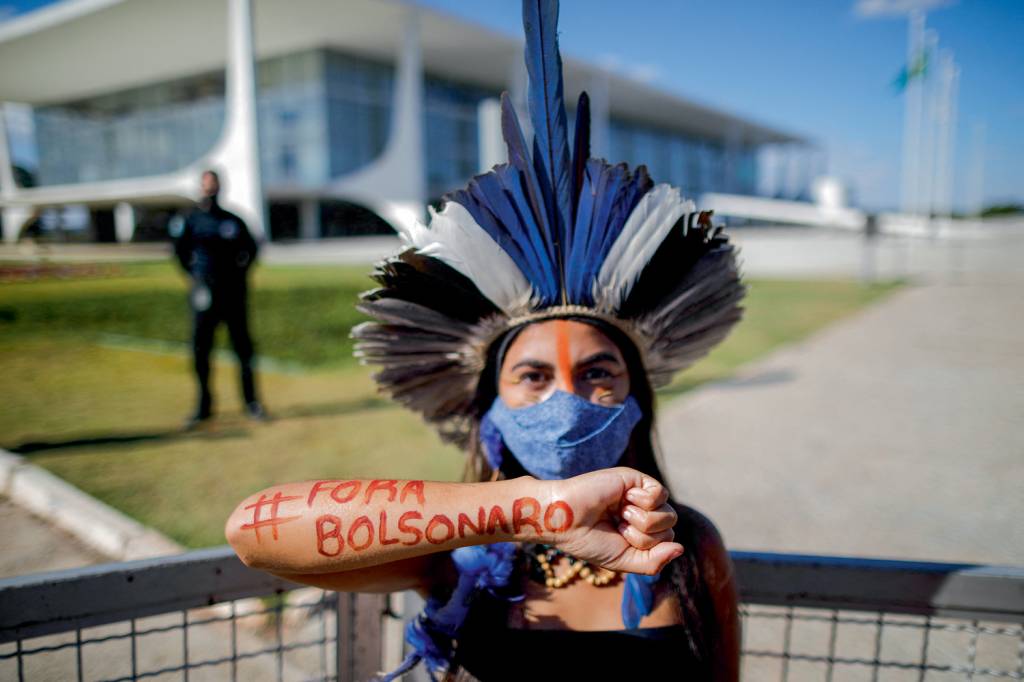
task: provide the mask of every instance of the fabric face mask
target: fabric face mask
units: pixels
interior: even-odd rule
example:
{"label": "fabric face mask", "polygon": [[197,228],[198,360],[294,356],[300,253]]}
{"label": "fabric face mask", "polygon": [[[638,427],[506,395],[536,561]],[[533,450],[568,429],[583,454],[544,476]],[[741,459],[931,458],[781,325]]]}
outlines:
{"label": "fabric face mask", "polygon": [[542,403],[516,409],[508,408],[499,396],[481,421],[481,436],[488,459],[493,467],[500,468],[500,438],[524,468],[532,475],[545,480],[562,479],[615,465],[624,453],[633,430],[642,417],[641,410],[632,395],[621,405],[610,407],[598,405],[572,394],[558,390]]}

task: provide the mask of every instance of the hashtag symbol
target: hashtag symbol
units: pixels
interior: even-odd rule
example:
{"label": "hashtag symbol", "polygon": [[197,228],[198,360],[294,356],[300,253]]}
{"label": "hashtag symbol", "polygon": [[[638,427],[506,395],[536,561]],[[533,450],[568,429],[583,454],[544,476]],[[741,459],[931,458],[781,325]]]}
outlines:
{"label": "hashtag symbol", "polygon": [[[272,498],[268,498],[264,493],[256,502],[244,508],[253,510],[253,518],[251,523],[242,524],[241,529],[253,529],[256,535],[257,542],[260,542],[260,529],[269,526],[272,531],[273,539],[278,540],[278,526],[301,517],[297,515],[293,516],[281,517],[278,513],[278,508],[281,502],[300,498],[302,496],[283,496],[278,490]],[[269,518],[262,518],[262,510],[269,506]]]}

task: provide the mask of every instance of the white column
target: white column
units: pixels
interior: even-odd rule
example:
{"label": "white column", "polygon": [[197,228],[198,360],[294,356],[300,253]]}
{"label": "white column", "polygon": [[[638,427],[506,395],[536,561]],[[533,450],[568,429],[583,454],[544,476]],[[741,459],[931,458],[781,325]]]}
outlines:
{"label": "white column", "polygon": [[13,243],[17,242],[23,228],[26,226],[33,214],[33,211],[31,207],[20,205],[6,206],[2,208],[2,235],[4,243]]}
{"label": "white column", "polygon": [[478,135],[479,169],[481,173],[489,171],[493,166],[507,162],[507,151],[502,137],[500,99],[490,98],[481,101],[478,107],[477,117],[478,121]]}
{"label": "white column", "polygon": [[388,141],[383,152],[374,162],[334,182],[326,191],[331,195],[363,203],[393,225],[408,225],[425,217],[426,199],[426,173],[423,98],[423,74],[418,11],[412,6],[405,8],[405,20],[398,48],[398,58]]}
{"label": "white column", "polygon": [[513,52],[513,56],[508,66],[508,80],[507,89],[508,95],[519,120],[528,148],[532,148],[533,129],[529,114],[528,101],[528,74],[525,64],[523,48],[518,48]]}
{"label": "white column", "polygon": [[300,213],[299,218],[299,237],[304,240],[314,240],[319,239],[321,235],[320,214],[320,205],[318,199],[305,199],[300,202],[299,209]]}
{"label": "white column", "polygon": [[725,142],[725,190],[730,193],[738,193],[740,188],[737,180],[738,166],[738,157],[742,132],[739,123],[733,122],[727,127]]}
{"label": "white column", "polygon": [[6,104],[0,102],[0,199],[8,199],[13,197],[17,186],[14,178],[12,162],[8,142],[8,136],[6,120]]}
{"label": "white column", "polygon": [[115,239],[119,243],[126,243],[131,241],[136,227],[135,212],[131,204],[125,202],[121,202],[116,205],[113,211]]}
{"label": "white column", "polygon": [[424,94],[422,56],[420,37],[419,16],[417,10],[411,9],[407,12],[402,34],[396,83],[395,106],[391,117],[390,138],[395,150],[395,158],[405,157],[406,162],[398,173],[391,176],[399,189],[400,198],[408,202],[418,204],[418,210],[422,212],[426,202],[426,175],[424,123]]}
{"label": "white column", "polygon": [[0,205],[2,205],[2,238],[5,243],[13,243],[17,241],[21,231],[33,214],[33,207],[22,205],[13,205],[7,202],[13,198],[17,190],[8,143],[7,130],[5,114],[5,105],[0,104]]}
{"label": "white column", "polygon": [[[596,74],[591,80],[589,89],[591,116],[591,156],[599,158],[610,158],[610,102],[608,78],[606,74]],[[620,158],[612,161],[619,162]]]}
{"label": "white column", "polygon": [[252,18],[252,0],[228,0],[227,40],[228,44],[226,72],[225,123],[223,136],[208,158],[208,163],[222,174],[221,200],[225,207],[238,213],[247,222],[254,237],[261,239],[265,234],[265,205],[260,167]]}

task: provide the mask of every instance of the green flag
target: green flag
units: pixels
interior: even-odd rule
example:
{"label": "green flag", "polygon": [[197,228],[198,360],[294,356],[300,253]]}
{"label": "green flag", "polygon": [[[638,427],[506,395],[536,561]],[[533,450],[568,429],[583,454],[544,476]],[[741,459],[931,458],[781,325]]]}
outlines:
{"label": "green flag", "polygon": [[927,50],[921,50],[911,63],[904,67],[891,84],[899,93],[906,89],[910,82],[918,78],[922,78],[927,75],[929,60],[929,55]]}

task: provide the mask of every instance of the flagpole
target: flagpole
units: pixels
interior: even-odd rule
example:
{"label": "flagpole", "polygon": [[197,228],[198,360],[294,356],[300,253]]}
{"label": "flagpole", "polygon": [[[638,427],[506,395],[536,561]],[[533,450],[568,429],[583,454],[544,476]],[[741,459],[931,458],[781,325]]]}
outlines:
{"label": "flagpole", "polygon": [[[932,77],[933,66],[930,64],[920,80],[922,103],[920,130],[918,139],[919,147],[918,172],[918,197],[919,211],[930,228],[936,193],[935,179],[938,159],[937,155],[941,132],[940,111],[942,104],[942,95],[941,88]],[[938,36],[934,30],[926,30],[923,49],[930,63],[938,53]]]}
{"label": "flagpole", "polygon": [[917,213],[919,205],[919,188],[920,120],[922,112],[922,99],[923,89],[919,78],[914,78],[910,71],[916,60],[920,59],[924,40],[925,15],[919,10],[912,10],[909,15],[908,30],[907,63],[908,74],[904,89],[904,121],[902,158],[901,199],[901,212],[909,214]]}

